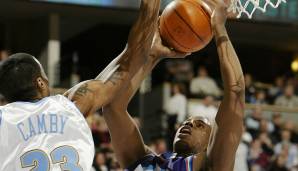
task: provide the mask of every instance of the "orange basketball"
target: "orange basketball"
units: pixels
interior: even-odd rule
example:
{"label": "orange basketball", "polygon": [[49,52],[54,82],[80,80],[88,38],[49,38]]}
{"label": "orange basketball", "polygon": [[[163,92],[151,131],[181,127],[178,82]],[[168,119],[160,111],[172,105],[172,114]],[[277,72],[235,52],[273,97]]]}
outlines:
{"label": "orange basketball", "polygon": [[199,0],[175,0],[168,5],[163,12],[160,18],[160,30],[161,36],[166,45],[178,51],[183,52],[194,52],[200,50],[206,46],[211,40],[213,36],[211,25],[211,21],[210,16],[204,9],[201,5]]}

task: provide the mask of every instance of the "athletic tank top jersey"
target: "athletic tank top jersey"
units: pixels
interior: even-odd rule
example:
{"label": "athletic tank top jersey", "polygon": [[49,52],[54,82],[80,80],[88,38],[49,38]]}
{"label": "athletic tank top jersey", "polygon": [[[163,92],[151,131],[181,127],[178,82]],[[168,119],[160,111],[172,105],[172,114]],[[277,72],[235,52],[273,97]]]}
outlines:
{"label": "athletic tank top jersey", "polygon": [[134,164],[125,170],[126,171],[192,171],[193,169],[193,156],[190,156],[186,158],[180,157],[176,157],[173,155],[169,155],[169,153],[166,153],[159,156],[152,154],[150,154],[146,156],[142,159],[138,161]]}
{"label": "athletic tank top jersey", "polygon": [[92,165],[94,154],[94,145],[91,132],[85,119],[75,105],[65,97],[61,95],[47,97],[35,103],[25,102],[16,102],[0,107],[0,171],[65,171],[90,171]]}

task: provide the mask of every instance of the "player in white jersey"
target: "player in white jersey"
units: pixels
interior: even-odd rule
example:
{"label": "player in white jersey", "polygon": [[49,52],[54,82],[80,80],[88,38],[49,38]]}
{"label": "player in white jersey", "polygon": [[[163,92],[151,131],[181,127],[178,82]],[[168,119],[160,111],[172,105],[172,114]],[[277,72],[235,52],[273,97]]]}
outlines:
{"label": "player in white jersey", "polygon": [[137,127],[126,110],[130,100],[140,85],[144,78],[160,60],[160,52],[156,54],[152,54],[147,60],[147,62],[132,79],[130,86],[127,90],[120,92],[118,96],[109,105],[104,107],[104,117],[108,125],[111,136],[113,146],[116,156],[122,167],[130,171],[200,171],[232,171],[234,164],[236,151],[240,141],[243,130],[244,104],[244,97],[245,87],[244,78],[241,66],[236,53],[230,40],[225,27],[227,16],[227,9],[223,0],[209,0],[208,3],[213,6],[211,18],[211,22],[216,42],[219,58],[222,77],[224,84],[224,97],[220,105],[219,110],[215,119],[215,123],[207,118],[197,117],[187,119],[179,128],[173,141],[173,155],[155,154],[144,144],[142,137]]}
{"label": "player in white jersey", "polygon": [[[59,170],[63,169],[64,170],[90,170],[92,164],[94,152],[94,146],[91,132],[86,122],[84,117],[74,104],[65,97],[61,95],[57,95],[44,98],[37,102],[16,102],[8,104],[4,107],[0,107],[2,117],[0,133],[0,147],[1,151],[0,158],[0,170],[6,171],[7,170],[29,170],[33,168],[38,171]],[[64,162],[64,156],[68,160]]]}
{"label": "player in white jersey", "polygon": [[94,112],[110,102],[121,89],[126,89],[131,79],[144,63],[150,51],[154,34],[158,19],[159,5],[155,0],[142,0],[139,16],[129,35],[127,45],[123,52],[113,61],[107,67],[96,79],[83,82],[74,87],[63,95],[51,96],[47,77],[41,65],[33,56],[22,53],[15,54],[10,57],[0,65],[0,93],[4,95],[9,104],[0,108],[0,171],[66,171],[89,171],[93,160],[94,152],[92,137],[84,117]]}

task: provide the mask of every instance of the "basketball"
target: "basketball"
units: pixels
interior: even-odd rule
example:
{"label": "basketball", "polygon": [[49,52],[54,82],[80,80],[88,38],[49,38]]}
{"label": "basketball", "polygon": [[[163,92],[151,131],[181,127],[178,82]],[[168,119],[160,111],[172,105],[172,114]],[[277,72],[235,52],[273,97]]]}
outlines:
{"label": "basketball", "polygon": [[160,18],[160,32],[162,39],[167,46],[173,48],[177,51],[184,52],[195,52],[200,50],[206,46],[211,40],[213,36],[211,25],[211,21],[210,16],[204,9],[200,4],[199,0],[175,0],[168,5],[163,12]]}

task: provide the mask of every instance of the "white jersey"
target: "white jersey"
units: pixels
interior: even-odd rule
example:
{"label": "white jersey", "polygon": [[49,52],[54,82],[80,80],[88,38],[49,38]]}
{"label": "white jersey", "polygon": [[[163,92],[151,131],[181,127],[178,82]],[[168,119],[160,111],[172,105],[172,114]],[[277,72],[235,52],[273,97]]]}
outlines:
{"label": "white jersey", "polygon": [[62,95],[53,96],[47,97],[35,103],[27,102],[16,102],[0,107],[0,171],[65,171],[90,171],[91,169],[94,155],[94,145],[91,132],[85,119],[81,113],[72,102]]}

